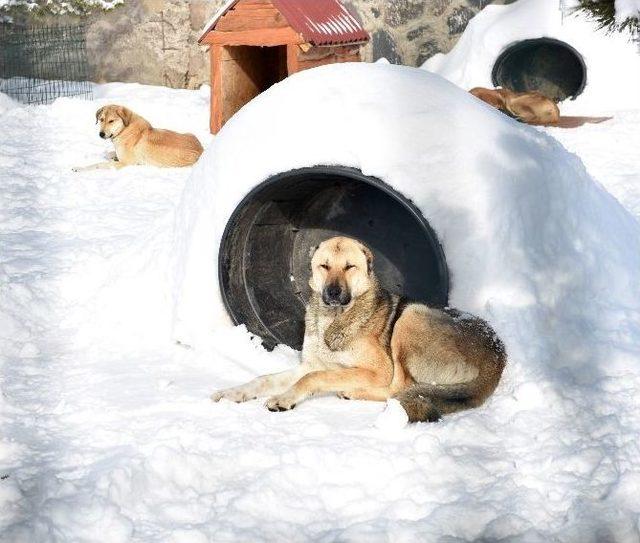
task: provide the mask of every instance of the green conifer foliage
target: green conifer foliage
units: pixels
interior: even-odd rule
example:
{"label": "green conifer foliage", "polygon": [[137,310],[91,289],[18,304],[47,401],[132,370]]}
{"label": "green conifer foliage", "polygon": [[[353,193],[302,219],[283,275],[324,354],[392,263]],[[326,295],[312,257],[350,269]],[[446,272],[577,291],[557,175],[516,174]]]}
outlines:
{"label": "green conifer foliage", "polygon": [[629,32],[633,37],[637,37],[640,33],[640,19],[637,17],[629,18],[621,22],[616,20],[615,13],[615,0],[578,0],[578,4],[574,9],[577,11],[586,13],[596,24],[598,29],[605,29],[610,32]]}

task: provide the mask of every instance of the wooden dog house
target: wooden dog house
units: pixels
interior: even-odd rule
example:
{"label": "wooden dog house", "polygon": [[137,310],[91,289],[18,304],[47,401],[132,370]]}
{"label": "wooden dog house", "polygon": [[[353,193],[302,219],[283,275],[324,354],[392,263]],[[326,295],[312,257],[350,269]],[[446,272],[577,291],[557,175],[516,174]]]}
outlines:
{"label": "wooden dog house", "polygon": [[211,100],[210,127],[212,133],[217,133],[227,120],[256,95],[295,72],[329,63],[360,61],[360,45],[369,39],[369,35],[347,9],[337,0],[228,0],[207,24],[198,43],[210,46],[211,74]]}

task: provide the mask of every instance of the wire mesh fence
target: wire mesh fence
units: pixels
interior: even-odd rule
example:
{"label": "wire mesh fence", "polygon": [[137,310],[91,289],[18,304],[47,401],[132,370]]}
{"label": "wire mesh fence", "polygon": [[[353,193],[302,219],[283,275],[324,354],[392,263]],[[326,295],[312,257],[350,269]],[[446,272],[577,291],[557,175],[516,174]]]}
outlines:
{"label": "wire mesh fence", "polygon": [[23,27],[4,24],[0,24],[0,91],[23,103],[38,104],[45,104],[63,96],[79,96],[91,99],[92,95],[92,86],[89,80],[89,70],[86,49],[86,35],[84,26]]}

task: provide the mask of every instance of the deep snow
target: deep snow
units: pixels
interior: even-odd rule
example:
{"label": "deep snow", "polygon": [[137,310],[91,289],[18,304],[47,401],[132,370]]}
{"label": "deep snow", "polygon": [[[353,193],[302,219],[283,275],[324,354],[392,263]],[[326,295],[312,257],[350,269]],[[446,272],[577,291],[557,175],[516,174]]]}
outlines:
{"label": "deep snow", "polygon": [[[0,288],[0,540],[9,542],[74,541],[389,541],[637,541],[640,537],[640,453],[637,436],[640,432],[640,314],[638,288],[640,229],[639,107],[616,111],[615,121],[573,130],[525,128],[456,91],[452,86],[418,70],[375,66],[322,74],[322,91],[329,103],[347,103],[359,80],[373,78],[378,92],[357,91],[370,123],[358,126],[363,142],[380,123],[416,131],[425,118],[446,139],[449,132],[476,144],[466,161],[448,162],[458,178],[465,172],[473,178],[458,195],[458,213],[484,220],[458,226],[426,198],[419,202],[451,234],[442,242],[451,253],[470,231],[483,250],[449,256],[457,273],[480,278],[485,289],[453,291],[454,301],[487,316],[506,339],[513,359],[496,394],[483,408],[449,417],[438,424],[403,427],[394,406],[382,417],[383,404],[325,398],[308,401],[289,413],[269,414],[260,402],[211,404],[209,392],[296,363],[296,353],[282,346],[269,354],[241,328],[228,328],[221,317],[210,335],[188,348],[172,343],[174,295],[185,270],[175,268],[193,238],[186,226],[200,223],[196,201],[206,209],[210,190],[219,194],[217,212],[228,213],[243,188],[219,186],[218,173],[254,167],[263,176],[263,163],[233,166],[246,152],[223,142],[247,135],[245,123],[287,98],[287,107],[300,107],[285,91],[310,85],[317,72],[291,79],[238,116],[213,146],[207,133],[207,90],[195,92],[119,84],[96,86],[94,102],[63,98],[49,106],[23,107],[0,96]],[[209,148],[192,179],[190,169],[134,168],[73,174],[70,167],[97,161],[110,146],[97,137],[93,114],[99,105],[122,101],[157,125],[195,132]],[[379,108],[392,91],[420,92],[424,109],[416,122],[406,115],[388,123]],[[474,185],[477,151],[492,142],[487,128],[513,138],[529,157],[524,167],[501,148],[489,157],[485,170]],[[431,172],[445,171],[447,148],[432,146],[430,135],[410,145],[432,148]],[[380,155],[371,173],[395,175],[385,162],[398,148]],[[505,266],[494,285],[486,278],[500,260]],[[479,205],[506,205],[494,218]],[[366,145],[360,145],[350,155],[366,162]],[[444,126],[442,106],[458,106]],[[470,117],[474,132],[466,136],[459,126]],[[507,169],[490,185],[496,162]],[[227,152],[222,166],[213,165],[215,152]],[[545,131],[583,159],[569,156]],[[559,177],[529,179],[542,169]],[[364,113],[350,109],[346,124]],[[539,157],[551,159],[550,166],[539,166]]]}

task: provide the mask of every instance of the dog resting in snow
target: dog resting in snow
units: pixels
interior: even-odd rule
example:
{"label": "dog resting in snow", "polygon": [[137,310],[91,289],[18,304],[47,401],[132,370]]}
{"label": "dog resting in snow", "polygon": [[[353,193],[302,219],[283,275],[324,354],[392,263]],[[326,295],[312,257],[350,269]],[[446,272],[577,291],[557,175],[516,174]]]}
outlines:
{"label": "dog resting in snow", "polygon": [[531,125],[546,125],[558,123],[560,116],[559,108],[554,101],[537,91],[517,92],[502,88],[492,89],[476,87],[468,91],[474,96],[520,121]]}
{"label": "dog resting in snow", "polygon": [[451,309],[435,309],[419,303],[411,303],[387,292],[379,286],[373,268],[373,254],[365,245],[351,238],[335,237],[322,242],[312,256],[310,285],[313,292],[306,309],[304,340],[300,364],[295,369],[276,374],[259,377],[244,385],[220,391],[212,395],[214,402],[223,399],[241,402],[268,395],[266,407],[274,412],[288,410],[315,394],[332,393],[344,398],[385,401],[390,398],[398,399],[412,421],[437,421],[442,415],[478,406],[495,390],[506,362],[505,347],[488,324],[479,318]]}
{"label": "dog resting in snow", "polygon": [[203,150],[202,146],[197,138],[191,134],[182,134],[167,130],[153,128],[150,123],[140,116],[125,107],[117,105],[108,105],[96,110],[96,121],[99,125],[99,134],[101,138],[109,139],[114,143],[115,153],[112,160],[74,169],[74,171],[84,171],[97,169],[120,168],[131,165],[148,165],[164,167],[178,167],[192,165],[197,161]]}

